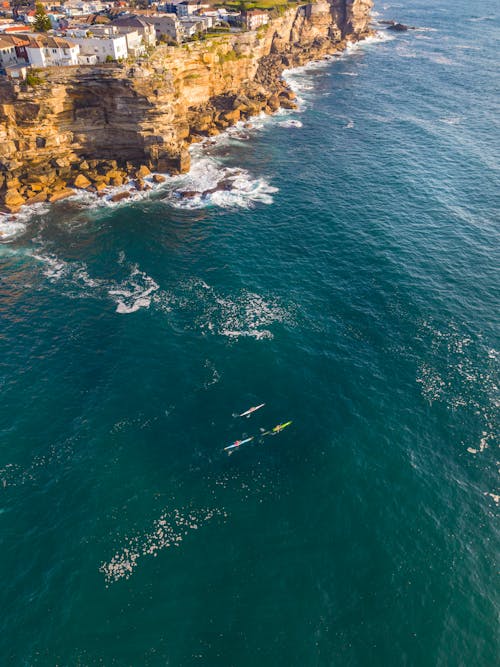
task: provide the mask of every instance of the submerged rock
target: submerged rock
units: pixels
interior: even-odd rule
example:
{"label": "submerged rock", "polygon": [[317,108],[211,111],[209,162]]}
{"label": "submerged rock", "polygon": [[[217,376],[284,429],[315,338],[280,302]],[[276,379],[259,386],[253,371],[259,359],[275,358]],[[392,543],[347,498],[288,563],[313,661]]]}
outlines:
{"label": "submerged rock", "polygon": [[131,193],[128,191],[124,191],[115,194],[111,196],[110,201],[115,202],[115,203],[120,201],[131,197]]}
{"label": "submerged rock", "polygon": [[416,28],[400,23],[390,23],[392,24],[388,25],[388,30],[397,31],[401,32],[410,30]]}

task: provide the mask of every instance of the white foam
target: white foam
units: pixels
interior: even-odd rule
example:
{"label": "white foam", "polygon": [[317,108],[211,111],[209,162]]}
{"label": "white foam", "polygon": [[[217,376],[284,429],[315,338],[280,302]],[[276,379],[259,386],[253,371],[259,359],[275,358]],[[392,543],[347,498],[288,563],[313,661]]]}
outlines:
{"label": "white foam", "polygon": [[[498,372],[494,350],[483,345],[481,337],[473,338],[469,335],[464,335],[454,323],[450,324],[449,329],[444,331],[435,328],[427,322],[423,326],[423,332],[430,337],[430,351],[435,360],[422,365],[417,376],[417,381],[421,386],[422,395],[432,405],[436,400],[452,411],[467,410],[482,426],[481,434],[478,442],[468,446],[467,451],[473,455],[482,453],[494,443],[497,437],[496,425],[498,406],[498,389],[497,382]],[[454,359],[453,363],[443,364],[443,359]]]}
{"label": "white foam", "polygon": [[278,124],[282,127],[287,128],[299,128],[303,127],[303,125],[301,121],[294,119],[287,119],[289,120],[284,120],[279,122]]}
{"label": "white foam", "polygon": [[451,125],[456,125],[460,124],[464,117],[460,116],[451,116],[449,117],[444,117],[439,119],[440,122]]}
{"label": "white foam", "polygon": [[228,515],[225,510],[216,508],[188,509],[181,508],[163,512],[160,517],[153,524],[152,530],[143,534],[135,535],[125,538],[125,546],[115,553],[111,559],[102,563],[99,570],[105,577],[106,586],[121,579],[128,579],[133,573],[138,564],[139,559],[148,556],[156,557],[161,550],[172,547],[179,548],[187,535],[192,531],[196,531],[208,522],[216,518],[226,519]]}
{"label": "white foam", "polygon": [[23,223],[14,219],[7,219],[4,221],[0,213],[0,243],[4,243],[9,242],[21,235],[25,233],[26,229],[26,224]]}
{"label": "white foam", "polygon": [[65,261],[53,255],[44,254],[40,252],[33,252],[32,257],[43,263],[43,274],[52,281],[58,281],[68,272],[69,266]]}
{"label": "white foam", "polygon": [[[213,158],[203,157],[194,161],[191,171],[186,175],[178,178],[178,189],[172,193],[171,203],[178,208],[197,209],[215,205],[224,208],[248,208],[253,206],[257,203],[268,204],[273,204],[273,194],[278,192],[278,188],[273,187],[263,178],[253,178],[246,169],[224,167]],[[183,192],[195,193],[191,196],[183,196]],[[222,185],[224,189],[216,189]]]}
{"label": "white foam", "polygon": [[[153,294],[159,289],[159,285],[136,264],[129,265],[130,275],[122,281],[110,281],[90,276],[86,264],[82,262],[67,262],[57,256],[40,252],[34,252],[31,256],[41,262],[43,266],[43,274],[52,282],[62,281],[72,290],[71,295],[78,297],[94,296],[99,297],[109,296],[116,305],[116,312],[120,314],[130,314],[142,308],[150,308]],[[119,256],[118,263],[122,266],[125,262],[125,254]]]}

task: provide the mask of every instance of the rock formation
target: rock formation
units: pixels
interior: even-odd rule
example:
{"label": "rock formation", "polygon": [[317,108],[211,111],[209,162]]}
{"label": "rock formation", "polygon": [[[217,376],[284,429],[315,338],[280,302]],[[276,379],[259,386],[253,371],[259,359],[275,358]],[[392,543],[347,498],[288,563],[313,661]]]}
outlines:
{"label": "rock formation", "polygon": [[6,80],[0,83],[0,205],[4,211],[16,212],[22,204],[57,200],[72,194],[72,187],[89,189],[98,193],[109,185],[121,185],[133,178],[140,189],[146,187],[142,179],[151,171],[178,173],[189,170],[189,143],[214,135],[240,120],[247,119],[260,112],[272,113],[282,106],[289,108],[295,106],[293,93],[285,87],[281,77],[283,70],[342,49],[348,40],[355,41],[368,35],[372,0],[319,0],[314,3],[287,10],[283,15],[272,19],[267,26],[256,31],[225,35],[176,47],[159,46],[149,58],[131,65],[120,64],[51,68],[38,71],[33,86]]}

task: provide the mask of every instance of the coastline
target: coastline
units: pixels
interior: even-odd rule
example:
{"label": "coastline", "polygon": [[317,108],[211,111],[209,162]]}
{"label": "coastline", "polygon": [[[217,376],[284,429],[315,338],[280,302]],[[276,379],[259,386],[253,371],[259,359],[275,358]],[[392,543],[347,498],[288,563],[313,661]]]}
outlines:
{"label": "coastline", "polygon": [[[208,181],[205,186],[189,190],[185,183],[196,179],[197,163],[206,158],[210,150],[229,138],[247,140],[267,122],[278,122],[289,128],[301,128],[302,122],[288,116],[303,113],[304,101],[300,96],[300,89],[293,80],[294,74],[313,68],[324,66],[365,44],[382,42],[395,39],[384,32],[370,30],[370,32],[354,40],[345,40],[330,51],[299,65],[283,69],[280,76],[281,83],[290,93],[290,98],[296,101],[293,106],[281,107],[271,113],[263,111],[244,120],[238,120],[216,135],[202,137],[188,147],[190,158],[190,170],[184,173],[177,174],[155,171],[143,177],[144,188],[137,189],[136,179],[132,176],[121,185],[109,185],[100,193],[87,189],[72,188],[71,194],[64,198],[76,204],[81,203],[86,208],[114,208],[153,197],[168,188],[173,192],[168,202],[178,208],[190,209],[203,208],[208,205],[218,205],[224,207],[237,207],[245,204],[239,202],[240,191],[234,182],[245,183],[244,196],[248,194],[248,184],[251,178],[244,169],[219,169],[217,174],[210,181],[205,170],[202,177]],[[30,219],[53,205],[50,201],[26,204],[16,213],[0,212],[0,243],[8,243],[23,234]],[[254,201],[272,202],[272,195],[278,189],[263,181],[257,185]]]}
{"label": "coastline", "polygon": [[283,81],[283,71],[344,50],[349,43],[371,36],[371,0],[321,0],[316,3],[292,8],[270,21],[265,32],[251,31],[175,47],[158,47],[147,60],[127,65],[67,68],[61,67],[44,70],[40,85],[32,87],[1,81],[5,103],[0,111],[0,143],[4,151],[0,163],[0,210],[14,215],[27,205],[58,201],[74,196],[74,188],[107,194],[109,186],[121,186],[133,180],[137,190],[149,189],[143,178],[151,173],[173,175],[188,172],[190,167],[189,145],[216,136],[239,121],[249,121],[260,113],[272,114],[282,107],[294,109],[294,95]]}

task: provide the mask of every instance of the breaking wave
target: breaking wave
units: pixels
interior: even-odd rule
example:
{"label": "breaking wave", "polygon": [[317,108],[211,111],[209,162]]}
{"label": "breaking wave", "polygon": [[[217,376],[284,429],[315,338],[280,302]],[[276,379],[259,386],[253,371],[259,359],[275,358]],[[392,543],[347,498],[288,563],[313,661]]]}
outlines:
{"label": "breaking wave", "polygon": [[273,194],[278,193],[278,188],[271,186],[264,178],[253,178],[246,169],[226,167],[219,164],[215,159],[208,157],[203,157],[194,161],[191,171],[186,176],[178,177],[178,185],[169,198],[171,203],[178,208],[197,209],[209,206],[217,206],[223,208],[249,208],[258,203],[273,204]]}

